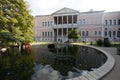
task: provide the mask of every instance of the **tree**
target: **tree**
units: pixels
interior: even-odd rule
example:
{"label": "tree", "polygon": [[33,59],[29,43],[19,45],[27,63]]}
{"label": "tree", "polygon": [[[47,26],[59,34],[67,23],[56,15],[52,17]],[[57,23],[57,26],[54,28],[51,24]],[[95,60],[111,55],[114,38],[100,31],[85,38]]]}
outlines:
{"label": "tree", "polygon": [[31,16],[30,11],[28,8],[28,6],[26,2],[24,1],[26,0],[0,0],[0,32],[1,34],[2,30],[4,30],[8,31],[8,33],[13,36],[10,36],[17,39],[21,42],[29,42],[33,41],[33,16]]}
{"label": "tree", "polygon": [[80,35],[77,29],[73,30],[72,30],[68,32],[68,39],[73,39],[74,41],[80,38]]}
{"label": "tree", "polygon": [[1,31],[0,34],[0,40],[1,42],[0,43],[5,44],[9,42],[17,42],[17,39],[13,37],[10,33],[11,32],[5,31]]}

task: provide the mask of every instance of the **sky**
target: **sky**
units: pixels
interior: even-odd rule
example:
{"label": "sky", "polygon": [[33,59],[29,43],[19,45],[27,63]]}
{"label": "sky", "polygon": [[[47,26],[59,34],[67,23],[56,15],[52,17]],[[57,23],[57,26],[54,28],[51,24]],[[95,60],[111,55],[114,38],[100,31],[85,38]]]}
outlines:
{"label": "sky", "polygon": [[97,10],[105,10],[106,12],[119,11],[120,11],[120,0],[27,0],[27,1],[29,5],[29,7],[32,11],[32,13],[30,13],[34,16],[39,15],[48,15],[54,13],[54,12],[59,10],[60,9],[61,9],[65,7],[70,8],[76,10],[78,10],[80,12],[84,12],[88,11],[92,9],[96,11]]}

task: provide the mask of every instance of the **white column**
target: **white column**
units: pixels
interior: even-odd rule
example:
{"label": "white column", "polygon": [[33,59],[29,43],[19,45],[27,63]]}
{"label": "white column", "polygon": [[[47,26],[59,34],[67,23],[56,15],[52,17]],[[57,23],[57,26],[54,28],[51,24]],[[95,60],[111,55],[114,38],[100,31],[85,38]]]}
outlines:
{"label": "white column", "polygon": [[63,40],[63,28],[61,28],[62,30],[62,42]]}
{"label": "white column", "polygon": [[66,37],[68,34],[68,28],[65,29],[67,29],[66,32]]}
{"label": "white column", "polygon": [[48,32],[46,32],[47,34],[47,38],[48,36]]}
{"label": "white column", "polygon": [[63,15],[62,17],[62,25],[63,23]]}
{"label": "white column", "polygon": [[67,25],[68,23],[68,16],[66,16],[67,18]]}
{"label": "white column", "polygon": [[113,42],[114,41],[113,30],[112,28],[111,32],[111,36]]}
{"label": "white column", "polygon": [[[68,27],[67,29],[66,36],[68,36]],[[65,38],[68,40],[68,37]]]}
{"label": "white column", "polygon": [[72,25],[73,23],[73,14],[72,16]]}
{"label": "white column", "polygon": [[52,39],[54,42],[54,30],[53,28],[52,35]]}
{"label": "white column", "polygon": [[58,40],[58,28],[56,29],[57,31],[57,42]]}

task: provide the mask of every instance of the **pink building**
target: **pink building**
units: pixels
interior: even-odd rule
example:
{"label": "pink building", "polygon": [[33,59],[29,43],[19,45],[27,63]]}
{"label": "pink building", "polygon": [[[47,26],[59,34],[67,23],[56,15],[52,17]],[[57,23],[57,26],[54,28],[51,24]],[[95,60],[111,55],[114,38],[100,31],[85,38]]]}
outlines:
{"label": "pink building", "polygon": [[80,33],[81,37],[79,40],[80,41],[89,41],[89,42],[98,40],[99,39],[104,39],[106,38],[110,40],[111,41],[117,41],[119,40],[120,32],[120,11],[114,12],[113,12],[95,11],[91,10],[87,12],[79,12],[79,11],[67,8],[63,8],[55,12],[50,15],[44,15],[36,16],[35,18],[34,35],[34,39],[37,41],[60,41],[64,42],[68,40],[67,35],[68,31],[74,29],[78,29]]}

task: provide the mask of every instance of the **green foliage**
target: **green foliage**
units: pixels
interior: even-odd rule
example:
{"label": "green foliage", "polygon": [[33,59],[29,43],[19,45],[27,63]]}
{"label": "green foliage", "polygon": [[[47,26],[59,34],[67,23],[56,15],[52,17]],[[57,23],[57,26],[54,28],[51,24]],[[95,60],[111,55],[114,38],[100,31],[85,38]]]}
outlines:
{"label": "green foliage", "polygon": [[97,40],[96,42],[98,46],[102,46],[103,42],[101,39]]}
{"label": "green foliage", "polygon": [[100,39],[96,41],[96,42],[98,46],[102,46],[102,45],[106,47],[110,47],[111,45],[110,41],[108,40],[104,40],[104,41]]}
{"label": "green foliage", "polygon": [[0,59],[0,80],[30,80],[33,73],[33,69],[34,65],[33,60],[33,54],[31,53],[27,54],[24,52],[17,51],[19,50],[16,48],[12,49],[11,47],[7,52],[4,52],[4,54],[1,54]]}
{"label": "green foliage", "polygon": [[71,39],[75,40],[80,38],[80,35],[77,29],[73,30],[72,30],[68,32],[68,38]]}
{"label": "green foliage", "polygon": [[104,40],[104,46],[106,47],[110,47],[111,45],[111,44],[109,40]]}
{"label": "green foliage", "polygon": [[[17,39],[18,40],[20,41],[18,42],[29,42],[33,41],[33,30],[32,32],[33,28],[33,16],[31,16],[30,11],[29,9],[28,11],[28,6],[25,1],[26,0],[0,0],[0,34],[2,30],[7,30],[8,32],[11,36],[11,38],[13,37]],[[2,38],[4,38],[3,36]],[[10,39],[10,36],[9,37]]]}
{"label": "green foliage", "polygon": [[1,31],[0,34],[0,44],[5,44],[3,45],[8,44],[11,42],[18,42],[19,40],[12,35],[9,31]]}

